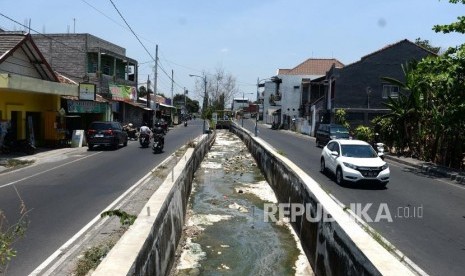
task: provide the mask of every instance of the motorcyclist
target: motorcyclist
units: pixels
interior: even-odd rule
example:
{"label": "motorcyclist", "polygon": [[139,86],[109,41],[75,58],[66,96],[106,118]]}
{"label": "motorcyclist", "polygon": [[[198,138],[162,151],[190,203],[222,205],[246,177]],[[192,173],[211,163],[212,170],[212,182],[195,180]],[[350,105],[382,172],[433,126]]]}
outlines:
{"label": "motorcyclist", "polygon": [[140,134],[147,134],[149,135],[149,139],[151,139],[153,135],[152,131],[151,130],[147,125],[148,124],[144,122],[141,127],[140,130]]}
{"label": "motorcyclist", "polygon": [[158,122],[154,125],[153,129],[154,139],[159,139],[163,147],[164,145],[164,136],[165,132],[160,123]]}

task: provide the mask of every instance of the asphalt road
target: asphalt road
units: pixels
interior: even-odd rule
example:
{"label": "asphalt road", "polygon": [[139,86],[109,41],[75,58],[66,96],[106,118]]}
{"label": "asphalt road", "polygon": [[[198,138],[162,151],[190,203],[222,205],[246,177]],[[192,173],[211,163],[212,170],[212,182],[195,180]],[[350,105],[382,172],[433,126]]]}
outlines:
{"label": "asphalt road", "polygon": [[[359,186],[342,187],[336,184],[333,177],[319,173],[321,148],[316,147],[314,138],[285,131],[272,130],[259,124],[259,136],[296,164],[314,179],[326,190],[347,206],[354,206],[353,210],[360,210],[367,209],[366,216],[364,220],[429,275],[464,275],[465,267],[465,186],[457,185],[445,179],[421,173],[410,167],[390,161],[391,179],[385,190],[368,186],[358,187]],[[253,133],[255,121],[246,119],[243,126]],[[388,212],[393,221],[388,221]],[[376,220],[378,212],[382,215]]]}
{"label": "asphalt road", "polygon": [[9,266],[7,275],[27,275],[32,271],[97,215],[148,172],[180,147],[201,134],[203,120],[191,120],[186,128],[182,124],[170,130],[166,135],[164,152],[160,154],[153,154],[150,147],[142,149],[137,141],[130,141],[127,147],[123,147],[117,150],[111,150],[96,148],[92,151],[82,148],[70,155],[62,155],[46,162],[24,168],[16,171],[0,174],[0,209],[4,211],[8,219],[12,223],[16,221],[19,213],[19,194],[29,211],[28,215],[30,223],[27,229],[26,236],[20,239],[14,246],[18,253],[13,259]]}

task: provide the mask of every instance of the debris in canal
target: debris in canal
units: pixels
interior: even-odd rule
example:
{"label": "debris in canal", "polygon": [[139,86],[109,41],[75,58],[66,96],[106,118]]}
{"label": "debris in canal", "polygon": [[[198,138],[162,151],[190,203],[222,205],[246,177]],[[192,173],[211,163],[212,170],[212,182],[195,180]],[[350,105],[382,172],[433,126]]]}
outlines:
{"label": "debris in canal", "polygon": [[182,250],[171,275],[217,275],[223,273],[234,275],[312,275],[308,261],[292,228],[288,223],[282,221],[278,223],[270,222],[265,222],[263,209],[265,203],[278,203],[274,193],[264,178],[250,153],[240,139],[232,133],[225,131],[218,131],[215,143],[201,164],[194,177],[192,192],[189,201],[183,238],[178,250]]}

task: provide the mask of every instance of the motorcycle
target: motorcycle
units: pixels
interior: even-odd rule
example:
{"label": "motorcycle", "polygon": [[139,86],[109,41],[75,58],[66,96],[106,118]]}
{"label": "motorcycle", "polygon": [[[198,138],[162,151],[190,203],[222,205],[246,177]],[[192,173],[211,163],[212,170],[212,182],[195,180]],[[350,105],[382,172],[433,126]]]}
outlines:
{"label": "motorcycle", "polygon": [[379,157],[383,160],[384,160],[384,155],[385,147],[384,143],[378,142],[379,140],[379,134],[377,133],[375,133],[375,137],[373,143],[372,141],[372,146],[376,151],[377,152]]}
{"label": "motorcycle", "polygon": [[30,155],[34,154],[36,150],[36,147],[30,143],[31,142],[25,139],[21,140],[14,140],[7,132],[7,134],[4,138],[3,144],[1,146],[1,152],[6,154],[11,153],[21,152]]}
{"label": "motorcycle", "polygon": [[373,147],[377,152],[379,157],[383,160],[384,160],[384,153],[385,147],[384,143],[377,142],[379,143],[373,143]]}
{"label": "motorcycle", "polygon": [[160,134],[156,134],[154,137],[154,141],[152,147],[153,153],[161,153],[163,150],[164,144],[163,140],[163,136]]}
{"label": "motorcycle", "polygon": [[133,124],[129,124],[129,125],[124,126],[124,130],[126,131],[128,135],[128,139],[133,140],[138,140],[138,132],[136,128],[131,125]]}
{"label": "motorcycle", "polygon": [[139,140],[141,147],[146,148],[149,146],[150,142],[150,135],[146,133],[141,133],[139,136]]}
{"label": "motorcycle", "polygon": [[184,126],[187,127],[187,121],[188,120],[184,121]]}

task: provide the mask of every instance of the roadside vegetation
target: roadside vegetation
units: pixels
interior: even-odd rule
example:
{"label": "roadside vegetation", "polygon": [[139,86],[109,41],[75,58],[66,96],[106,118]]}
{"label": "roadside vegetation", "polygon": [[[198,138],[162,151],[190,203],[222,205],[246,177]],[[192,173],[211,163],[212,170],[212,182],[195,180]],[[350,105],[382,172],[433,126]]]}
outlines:
{"label": "roadside vegetation", "polygon": [[[110,251],[116,243],[118,238],[113,237],[101,243],[86,250],[83,254],[79,259],[74,270],[74,275],[79,276],[84,276],[89,274],[89,272],[97,268],[97,267]],[[104,211],[101,215],[102,218],[115,216],[119,218],[121,226],[121,235],[133,224],[137,217],[124,211],[119,209]]]}
{"label": "roadside vegetation", "polygon": [[13,186],[18,196],[20,202],[19,211],[20,216],[18,220],[13,224],[10,225],[4,212],[0,208],[0,275],[7,274],[8,265],[12,258],[16,256],[17,251],[13,247],[14,243],[24,236],[28,226],[29,221],[27,215],[28,211],[24,202],[21,198],[18,192],[14,186]]}
{"label": "roadside vegetation", "polygon": [[[359,126],[352,131],[355,138],[371,141],[375,132],[379,134],[379,140],[385,144],[391,151],[399,155],[417,158],[451,168],[460,169],[465,169],[464,159],[465,153],[465,44],[450,48],[438,55],[433,55],[439,52],[439,48],[431,46],[428,41],[417,39],[416,43],[432,52],[432,55],[417,62],[411,62],[403,66],[405,81],[401,81],[386,77],[381,79],[387,82],[399,86],[401,90],[397,98],[388,98],[386,105],[392,112],[372,121],[372,128]],[[465,17],[459,17],[457,22],[446,25],[437,25],[433,27],[434,31],[447,34],[453,32],[465,34]],[[336,121],[345,125],[345,113],[336,113]],[[449,0],[453,4],[465,4],[465,0]]]}

